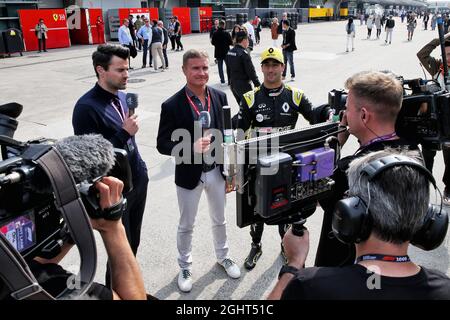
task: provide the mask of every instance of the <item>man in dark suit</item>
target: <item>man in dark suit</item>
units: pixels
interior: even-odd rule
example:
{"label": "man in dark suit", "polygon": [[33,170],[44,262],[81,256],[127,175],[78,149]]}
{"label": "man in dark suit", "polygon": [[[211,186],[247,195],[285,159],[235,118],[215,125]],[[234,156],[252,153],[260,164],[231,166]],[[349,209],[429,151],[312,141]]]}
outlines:
{"label": "man in dark suit", "polygon": [[[163,21],[159,20],[157,26],[162,29],[163,33],[163,41],[162,46],[163,50],[163,54],[165,62],[165,66],[167,70],[168,66],[168,62],[167,49],[167,45],[169,40],[168,31],[164,26]],[[161,66],[160,68],[162,68]]]}
{"label": "man in dark suit", "polygon": [[[225,204],[225,181],[221,171],[221,167],[215,159],[214,150],[223,140],[222,107],[228,104],[226,95],[222,92],[206,85],[209,79],[209,60],[208,53],[192,49],[183,54],[183,65],[182,69],[188,83],[182,89],[162,104],[157,142],[157,149],[162,154],[175,156],[176,161],[175,180],[180,211],[180,217],[177,234],[178,262],[181,269],[178,278],[178,285],[181,291],[188,292],[192,289],[192,275],[191,271],[192,261],[192,239],[194,223],[202,191],[205,190],[209,205],[212,224],[215,252],[218,263],[223,266],[230,278],[240,278],[240,269],[229,257],[224,210]],[[205,122],[199,126],[205,114],[210,117],[209,127]]]}
{"label": "man in dark suit", "polygon": [[[122,218],[126,233],[134,255],[136,255],[139,246],[142,221],[146,202],[148,179],[146,164],[142,159],[135,140],[135,135],[139,129],[137,115],[129,116],[128,107],[125,99],[126,95],[122,90],[126,89],[128,78],[128,70],[127,61],[130,51],[124,47],[116,45],[100,45],[92,56],[94,68],[98,80],[95,86],[78,100],[73,111],[72,124],[76,135],[95,133],[100,134],[117,148],[126,149],[132,173],[133,190],[125,194],[128,204],[127,209]],[[108,285],[109,276],[107,275],[106,281]]]}
{"label": "man in dark suit", "polygon": [[[217,61],[221,85],[225,86],[226,84],[224,75],[223,70],[223,64],[232,43],[231,35],[225,31],[225,20],[220,20],[217,31],[213,34],[211,42],[215,48],[214,55]],[[227,65],[227,74],[228,82],[230,82],[228,69]]]}
{"label": "man in dark suit", "polygon": [[285,68],[282,75],[282,80],[285,80],[286,75],[287,71],[287,65],[289,64],[291,75],[291,81],[295,81],[295,70],[293,56],[294,51],[297,50],[295,39],[295,32],[290,26],[290,22],[287,20],[282,20],[282,26],[284,31],[283,34],[283,41],[282,45],[283,53],[285,64]]}

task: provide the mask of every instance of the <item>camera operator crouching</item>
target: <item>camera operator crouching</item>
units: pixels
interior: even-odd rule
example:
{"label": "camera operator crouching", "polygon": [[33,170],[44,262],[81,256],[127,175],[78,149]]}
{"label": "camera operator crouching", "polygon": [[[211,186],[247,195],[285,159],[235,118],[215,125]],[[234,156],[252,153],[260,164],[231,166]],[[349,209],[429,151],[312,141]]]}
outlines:
{"label": "camera operator crouching", "polygon": [[341,125],[347,127],[349,131],[339,134],[338,138],[342,147],[351,133],[357,138],[360,146],[353,155],[338,160],[338,167],[331,178],[335,181],[334,190],[331,197],[324,199],[320,203],[324,211],[324,215],[320,239],[315,262],[315,266],[339,266],[353,264],[355,257],[354,244],[344,244],[332,236],[332,216],[336,203],[344,197],[344,193],[348,188],[348,182],[346,172],[350,162],[371,152],[382,150],[387,147],[398,148],[418,149],[417,145],[397,136],[395,129],[396,118],[401,108],[403,93],[402,83],[391,74],[371,71],[358,73],[347,79],[345,86],[349,90],[344,114],[341,121]]}
{"label": "camera operator crouching", "polygon": [[[433,249],[440,245],[445,238],[448,226],[448,216],[441,206],[429,205],[430,183],[436,188],[435,180],[429,171],[421,164],[422,160],[418,151],[404,151],[400,153],[389,150],[384,150],[357,157],[350,163],[348,171],[349,197],[338,202],[333,219],[333,232],[337,238],[348,243],[356,243],[357,258],[354,264],[342,267],[317,267],[302,269],[306,259],[309,247],[309,235],[307,231],[300,237],[293,235],[290,229],[283,240],[289,264],[280,270],[279,280],[268,298],[287,300],[323,300],[327,299],[340,300],[447,300],[450,295],[450,280],[444,273],[417,265],[407,255],[409,244],[411,243],[427,250]],[[440,227],[431,230],[428,226],[431,221]]]}
{"label": "camera operator crouching", "polygon": [[[127,239],[125,229],[120,219],[115,220],[97,219],[90,218],[92,227],[100,233],[107,252],[111,267],[112,283],[112,290],[100,284],[94,282],[83,296],[76,298],[81,299],[115,300],[130,299],[143,300],[147,299],[142,276],[138,265]],[[61,250],[59,255],[50,260],[37,257],[28,264],[40,286],[52,296],[56,297],[71,285],[76,285],[76,280],[75,276],[61,267],[59,263],[73,246],[67,242]],[[99,193],[99,204],[102,211],[106,211],[117,206],[123,199],[122,194],[123,182],[116,178],[112,177],[104,177],[94,185]],[[0,299],[10,299],[11,297],[2,282],[0,282]],[[126,206],[120,206],[123,212]]]}

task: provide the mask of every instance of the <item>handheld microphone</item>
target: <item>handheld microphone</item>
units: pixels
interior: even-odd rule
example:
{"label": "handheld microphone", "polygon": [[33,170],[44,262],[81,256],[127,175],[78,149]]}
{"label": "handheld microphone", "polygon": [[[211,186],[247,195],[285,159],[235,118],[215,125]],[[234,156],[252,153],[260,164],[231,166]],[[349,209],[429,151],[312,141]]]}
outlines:
{"label": "handheld microphone", "polygon": [[224,124],[223,122],[224,132],[224,175],[228,177],[232,177],[236,174],[235,169],[236,158],[235,149],[234,139],[232,125],[231,114],[231,110],[230,106],[223,106],[223,118]]}
{"label": "handheld microphone", "polygon": [[131,116],[135,114],[135,110],[138,106],[138,94],[136,93],[127,93],[126,96],[126,101],[129,111],[129,116]]}
{"label": "handheld microphone", "polygon": [[211,117],[209,112],[207,111],[201,111],[199,115],[198,120],[202,129],[202,132],[206,131],[205,130],[210,128],[211,124]]}

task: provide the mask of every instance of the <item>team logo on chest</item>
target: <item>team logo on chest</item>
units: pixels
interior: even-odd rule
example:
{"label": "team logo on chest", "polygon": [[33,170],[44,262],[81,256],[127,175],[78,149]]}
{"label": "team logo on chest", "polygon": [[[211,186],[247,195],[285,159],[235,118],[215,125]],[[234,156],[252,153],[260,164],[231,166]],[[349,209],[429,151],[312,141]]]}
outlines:
{"label": "team logo on chest", "polygon": [[289,111],[290,107],[288,103],[286,102],[281,106],[283,107],[281,107],[284,112],[287,113]]}

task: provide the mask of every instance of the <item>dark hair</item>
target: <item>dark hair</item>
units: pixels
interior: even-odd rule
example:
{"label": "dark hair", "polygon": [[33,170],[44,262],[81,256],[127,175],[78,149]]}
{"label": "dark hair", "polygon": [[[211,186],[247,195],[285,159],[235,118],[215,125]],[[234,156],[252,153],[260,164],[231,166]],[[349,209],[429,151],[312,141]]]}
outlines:
{"label": "dark hair", "polygon": [[127,60],[130,53],[129,49],[120,45],[105,44],[98,46],[96,51],[92,54],[92,58],[94,69],[98,79],[99,75],[96,69],[97,66],[101,66],[104,70],[108,70],[110,63],[111,65],[111,60],[114,55],[122,59]]}
{"label": "dark hair", "polygon": [[219,23],[219,27],[220,27],[224,28],[226,24],[227,23],[223,20],[220,20]]}
{"label": "dark hair", "polygon": [[282,20],[282,24],[286,25],[286,26],[290,27],[290,23],[289,20]]}
{"label": "dark hair", "polygon": [[241,43],[243,40],[248,39],[248,35],[247,32],[243,31],[238,31],[240,32],[237,32],[235,36],[236,40],[236,43]]}
{"label": "dark hair", "polygon": [[448,40],[445,40],[444,45],[446,47],[450,47],[450,39],[446,39]]}

